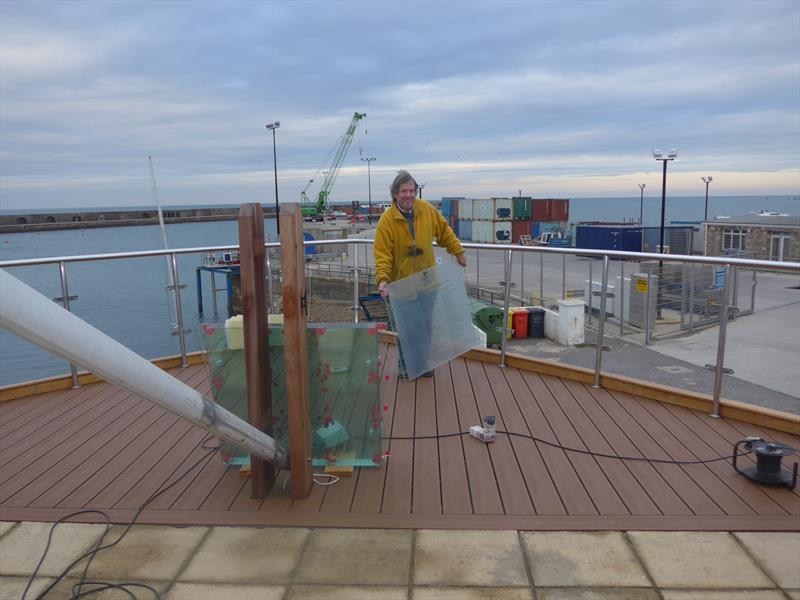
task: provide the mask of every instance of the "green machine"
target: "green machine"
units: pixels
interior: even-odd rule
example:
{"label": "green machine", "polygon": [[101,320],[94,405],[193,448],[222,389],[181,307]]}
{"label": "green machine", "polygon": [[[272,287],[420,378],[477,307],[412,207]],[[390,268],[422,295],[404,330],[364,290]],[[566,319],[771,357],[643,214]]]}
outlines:
{"label": "green machine", "polygon": [[469,307],[472,315],[473,323],[486,334],[487,340],[487,345],[500,345],[502,342],[502,337],[505,325],[502,309],[482,301],[474,299],[470,300]]}

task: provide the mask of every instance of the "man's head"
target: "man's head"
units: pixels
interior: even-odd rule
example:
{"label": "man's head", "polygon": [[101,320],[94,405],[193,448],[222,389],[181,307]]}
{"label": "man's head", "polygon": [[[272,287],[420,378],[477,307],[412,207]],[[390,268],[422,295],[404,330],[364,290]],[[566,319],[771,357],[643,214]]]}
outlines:
{"label": "man's head", "polygon": [[393,200],[397,203],[399,208],[406,212],[411,211],[417,194],[418,188],[416,181],[408,171],[400,170],[391,185],[390,190]]}

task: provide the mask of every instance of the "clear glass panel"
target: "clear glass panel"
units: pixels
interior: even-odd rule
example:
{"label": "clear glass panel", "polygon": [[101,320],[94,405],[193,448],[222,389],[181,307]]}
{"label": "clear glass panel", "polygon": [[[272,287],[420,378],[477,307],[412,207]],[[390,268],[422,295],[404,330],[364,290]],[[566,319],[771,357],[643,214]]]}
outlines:
{"label": "clear glass panel", "polygon": [[398,333],[406,377],[413,379],[463,354],[478,344],[467,299],[464,269],[451,261],[447,261],[419,273],[390,284],[388,288],[393,327]]}
{"label": "clear glass panel", "polygon": [[[368,467],[381,465],[381,428],[382,412],[379,400],[380,367],[377,338],[379,327],[373,324],[308,324],[308,354],[313,466],[321,467],[330,465]],[[243,346],[243,333],[240,320],[229,321],[227,329],[224,323],[204,326],[202,338],[208,353],[208,367],[214,400],[241,418],[247,420],[247,395]],[[283,331],[282,327],[271,327],[269,336],[272,379],[273,437],[282,444],[289,446]],[[221,449],[223,460],[231,464],[247,464],[250,456],[230,444],[223,443]]]}

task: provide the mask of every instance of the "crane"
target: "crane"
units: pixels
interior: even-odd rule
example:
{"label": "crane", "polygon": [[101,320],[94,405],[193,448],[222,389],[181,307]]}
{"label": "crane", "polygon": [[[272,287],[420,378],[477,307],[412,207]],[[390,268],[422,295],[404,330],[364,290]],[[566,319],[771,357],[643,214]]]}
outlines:
{"label": "crane", "polygon": [[301,212],[303,217],[322,221],[327,208],[328,197],[354,136],[356,130],[361,120],[366,117],[366,113],[355,112],[347,129],[342,137],[330,168],[325,172],[325,179],[315,201],[310,200],[306,193],[312,179],[301,193]]}

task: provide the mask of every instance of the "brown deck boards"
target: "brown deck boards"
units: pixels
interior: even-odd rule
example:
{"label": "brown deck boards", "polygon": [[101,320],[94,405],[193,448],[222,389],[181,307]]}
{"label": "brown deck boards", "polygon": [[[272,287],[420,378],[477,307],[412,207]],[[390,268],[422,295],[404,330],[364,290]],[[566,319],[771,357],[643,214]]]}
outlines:
{"label": "brown deck boards", "polygon": [[[800,446],[796,437],[742,422],[714,418],[692,410],[547,375],[460,358],[436,369],[435,376],[410,382],[398,379],[396,346],[382,347],[380,398],[386,459],[381,467],[359,469],[330,486],[314,485],[308,498],[292,501],[289,471],[278,472],[275,487],[265,499],[251,498],[249,480],[240,476],[237,468],[224,466],[214,448],[218,442],[201,429],[114,385],[102,383],[5,402],[0,408],[0,520],[53,520],[78,509],[104,510],[114,522],[127,522],[144,502],[169,485],[141,512],[141,523],[479,529],[525,529],[800,530],[800,493],[785,488],[756,485],[733,471],[729,460],[733,444],[749,434]],[[496,443],[487,445],[467,435],[459,435],[487,415],[495,415],[499,432]],[[204,364],[170,372],[205,394],[210,389]],[[590,453],[684,461],[722,458],[714,463],[686,465],[615,459]],[[741,465],[753,465],[752,457],[740,457]],[[97,514],[83,517],[97,522]]]}

